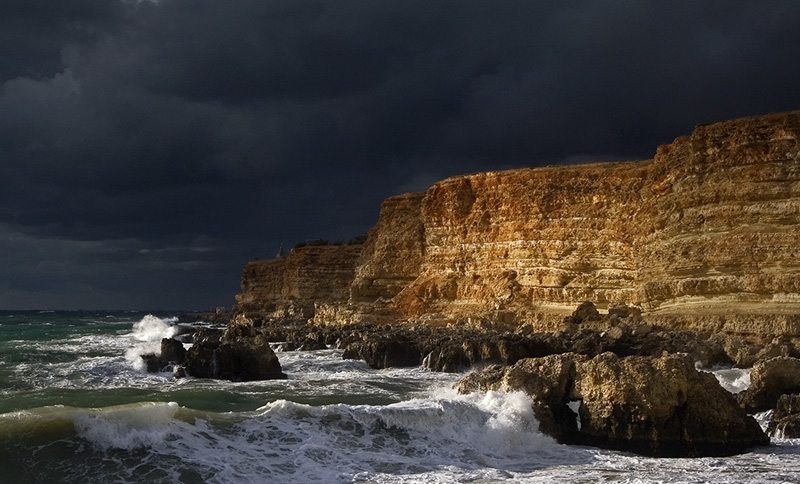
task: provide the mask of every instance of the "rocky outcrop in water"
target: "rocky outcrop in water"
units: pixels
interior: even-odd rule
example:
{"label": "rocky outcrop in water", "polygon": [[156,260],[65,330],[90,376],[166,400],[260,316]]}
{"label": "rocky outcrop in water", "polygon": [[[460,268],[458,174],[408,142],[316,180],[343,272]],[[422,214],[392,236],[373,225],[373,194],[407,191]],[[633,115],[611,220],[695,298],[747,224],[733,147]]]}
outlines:
{"label": "rocky outcrop in water", "polygon": [[791,395],[785,394],[778,399],[777,405],[772,418],[768,425],[767,432],[774,437],[788,439],[795,439],[800,438],[800,394],[795,394]]}
{"label": "rocky outcrop in water", "polygon": [[562,442],[619,449],[647,455],[668,456],[692,456],[736,454],[752,446],[769,444],[769,440],[755,420],[744,412],[734,397],[720,386],[713,375],[696,371],[692,357],[684,354],[667,355],[660,357],[635,357],[621,358],[611,353],[604,353],[591,359],[569,354],[522,360],[509,367],[492,366],[465,378],[457,385],[461,392],[496,390],[521,390],[531,395],[542,430]]}
{"label": "rocky outcrop in water", "polygon": [[748,389],[738,395],[741,403],[750,413],[765,411],[775,408],[780,397],[785,394],[800,393],[800,359],[788,357],[776,357],[757,362],[753,368],[750,377],[751,382]]}
{"label": "rocky outcrop in water", "polygon": [[261,333],[254,330],[252,322],[243,316],[239,316],[228,324],[226,330],[210,329],[201,329],[195,334],[194,343],[187,353],[184,365],[186,374],[200,378],[224,379],[234,381],[247,381],[286,378],[277,357],[269,344],[269,340]]}
{"label": "rocky outcrop in water", "polygon": [[161,372],[170,372],[175,370],[175,368],[183,364],[186,356],[186,350],[181,342],[173,338],[163,338],[160,344],[160,354],[152,354],[142,355],[142,358],[145,362],[147,371],[152,373]]}

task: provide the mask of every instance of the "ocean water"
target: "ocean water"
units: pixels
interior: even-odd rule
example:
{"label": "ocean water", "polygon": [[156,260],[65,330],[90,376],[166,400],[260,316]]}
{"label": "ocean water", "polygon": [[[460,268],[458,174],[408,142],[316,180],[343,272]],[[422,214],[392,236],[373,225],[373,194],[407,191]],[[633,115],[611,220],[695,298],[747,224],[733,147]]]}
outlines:
{"label": "ocean water", "polygon": [[[561,445],[540,433],[527,396],[521,393],[456,394],[450,387],[462,376],[411,369],[372,370],[363,362],[342,360],[340,350],[277,353],[288,380],[236,383],[145,373],[139,355],[158,349],[161,337],[174,335],[175,314],[127,312],[0,312],[0,482],[7,483],[418,483],[597,483],[800,483],[800,441],[776,439],[771,446],[728,458],[658,459],[599,449]],[[723,369],[714,372],[729,391],[740,391],[750,383],[748,371]]]}

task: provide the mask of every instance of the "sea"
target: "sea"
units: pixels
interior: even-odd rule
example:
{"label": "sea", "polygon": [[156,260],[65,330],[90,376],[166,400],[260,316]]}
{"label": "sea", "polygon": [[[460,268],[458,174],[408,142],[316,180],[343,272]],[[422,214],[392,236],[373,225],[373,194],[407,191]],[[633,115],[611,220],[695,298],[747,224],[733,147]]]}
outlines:
{"label": "sea", "polygon": [[[411,368],[376,370],[359,361],[342,359],[342,351],[333,349],[305,352],[276,352],[288,379],[241,383],[174,376],[170,373],[147,373],[140,355],[158,351],[161,338],[175,335],[178,312],[100,311],[0,311],[0,481],[4,483],[644,483],[800,483],[800,440],[774,439],[772,444],[745,454],[721,458],[651,458],[595,448],[562,445],[539,432],[529,397],[522,393],[493,392],[459,395],[451,387],[463,376]],[[749,385],[748,370],[716,369],[717,379],[733,393]]]}

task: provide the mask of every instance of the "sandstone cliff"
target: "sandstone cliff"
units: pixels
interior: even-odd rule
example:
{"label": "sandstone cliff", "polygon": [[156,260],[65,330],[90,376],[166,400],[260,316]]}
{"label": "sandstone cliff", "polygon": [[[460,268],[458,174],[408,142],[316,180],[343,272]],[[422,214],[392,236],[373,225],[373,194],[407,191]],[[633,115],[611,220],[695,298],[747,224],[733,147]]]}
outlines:
{"label": "sandstone cliff", "polygon": [[[377,225],[371,232],[353,272],[348,303],[338,297],[317,308],[316,321],[322,323],[350,321],[416,321],[442,324],[487,321],[552,328],[582,301],[593,301],[600,309],[623,304],[639,307],[651,322],[682,328],[717,330],[747,334],[800,335],[800,111],[701,125],[691,134],[659,148],[653,160],[510,170],[453,177],[435,184],[425,194],[408,194],[390,198],[383,205]],[[240,297],[240,305],[269,300],[279,290],[283,297],[292,291],[285,278],[277,285],[267,270],[264,278],[250,277],[267,299]],[[247,270],[285,262],[264,262]],[[347,287],[328,290],[343,295]],[[344,274],[331,282],[346,282]],[[302,296],[310,302],[312,293]]]}
{"label": "sandstone cliff", "polygon": [[316,303],[325,302],[330,303],[345,302],[349,297],[349,288],[353,280],[354,271],[361,249],[361,245],[348,245],[344,246],[308,246],[292,249],[285,257],[269,260],[255,260],[247,263],[242,272],[241,288],[242,292],[236,296],[238,311],[266,313],[276,317],[286,317],[309,318],[314,316],[314,307]]}

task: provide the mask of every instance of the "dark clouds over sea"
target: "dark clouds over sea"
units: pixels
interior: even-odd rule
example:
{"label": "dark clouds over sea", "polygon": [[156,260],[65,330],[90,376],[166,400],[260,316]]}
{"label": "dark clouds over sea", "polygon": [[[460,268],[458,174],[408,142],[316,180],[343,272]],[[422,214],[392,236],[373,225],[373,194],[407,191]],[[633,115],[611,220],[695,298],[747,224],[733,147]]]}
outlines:
{"label": "dark clouds over sea", "polygon": [[423,190],[440,178],[470,172],[563,163],[651,158],[657,146],[691,132],[695,124],[800,108],[800,3],[793,1],[615,1],[464,1],[70,0],[2,0],[0,12],[0,308],[199,308],[233,304],[242,265],[249,259],[272,257],[280,247],[313,238],[346,239],[365,232],[376,221],[381,200],[396,193]]}

